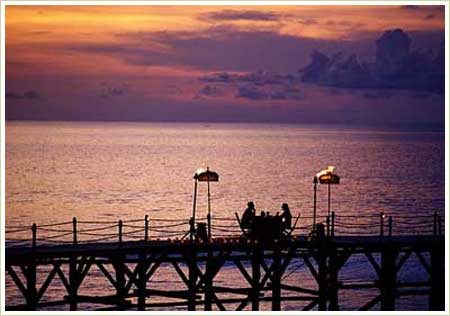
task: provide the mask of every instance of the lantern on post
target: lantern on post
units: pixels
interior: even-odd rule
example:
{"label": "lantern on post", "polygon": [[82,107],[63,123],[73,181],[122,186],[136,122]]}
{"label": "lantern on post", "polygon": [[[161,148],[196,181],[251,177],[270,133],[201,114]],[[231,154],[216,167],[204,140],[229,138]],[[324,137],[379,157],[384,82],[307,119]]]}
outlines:
{"label": "lantern on post", "polygon": [[327,216],[330,217],[331,213],[331,184],[340,184],[340,177],[336,174],[333,173],[335,166],[328,166],[327,169],[323,170],[316,174],[313,181],[314,185],[314,202],[313,227],[313,231],[315,231],[316,219],[316,207],[317,199],[316,195],[317,189],[317,183],[324,184],[328,184],[328,207]]}
{"label": "lantern on post", "polygon": [[[219,176],[217,172],[211,171],[208,166],[206,169],[202,168],[198,169],[194,175],[193,179],[195,180],[194,187],[194,198],[193,205],[192,224],[190,225],[195,225],[196,206],[197,194],[197,182],[207,182],[207,186],[208,212],[207,216],[208,230],[208,241],[211,237],[211,207],[210,186],[210,182],[219,182]],[[191,236],[192,234],[192,228],[191,230]]]}

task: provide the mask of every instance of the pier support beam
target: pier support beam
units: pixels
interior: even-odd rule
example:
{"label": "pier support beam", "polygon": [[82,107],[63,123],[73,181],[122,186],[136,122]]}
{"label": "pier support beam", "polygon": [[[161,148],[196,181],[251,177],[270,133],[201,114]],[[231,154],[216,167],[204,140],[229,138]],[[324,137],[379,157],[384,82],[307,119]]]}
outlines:
{"label": "pier support beam", "polygon": [[33,256],[29,261],[26,267],[26,280],[27,284],[26,293],[26,301],[27,309],[31,311],[36,310],[37,300],[36,277],[36,264],[34,256]]}
{"label": "pier support beam", "polygon": [[337,250],[335,246],[331,246],[330,250],[329,263],[329,300],[330,298],[329,307],[329,311],[339,311],[338,294],[339,284],[338,280],[339,264],[337,254]]}
{"label": "pier support beam", "polygon": [[281,284],[280,286],[281,280],[281,253],[279,248],[275,248],[273,254],[272,273],[271,277],[272,285],[272,311],[280,311],[281,309]]}
{"label": "pier support beam", "polygon": [[318,255],[318,278],[319,302],[318,307],[319,311],[325,311],[327,308],[327,278],[327,272],[326,255],[321,251]]}
{"label": "pier support beam", "polygon": [[389,248],[381,253],[381,263],[380,280],[381,302],[381,311],[395,311],[396,284],[396,279],[397,275],[396,266],[396,260],[398,252],[391,248]]}
{"label": "pier support beam", "polygon": [[252,254],[252,284],[251,295],[252,307],[252,311],[259,311],[259,302],[260,288],[261,270],[260,272],[262,256],[261,255],[261,250],[255,247]]}
{"label": "pier support beam", "polygon": [[443,311],[445,308],[445,262],[444,257],[445,251],[443,246],[442,248],[443,243],[434,245],[430,252],[430,278],[431,284],[429,302],[429,309],[433,311]]}
{"label": "pier support beam", "polygon": [[125,271],[124,264],[125,266],[125,256],[123,255],[117,255],[114,259],[114,267],[116,275],[116,287],[117,307],[119,311],[121,311],[125,309],[126,286]]}
{"label": "pier support beam", "polygon": [[188,311],[195,311],[196,309],[196,288],[198,276],[197,271],[198,267],[197,266],[197,262],[196,249],[192,249],[187,255],[188,267],[189,270],[188,275]]}
{"label": "pier support beam", "polygon": [[214,264],[214,260],[211,249],[210,251],[209,249],[206,265],[204,277],[204,299],[205,303],[204,308],[205,311],[211,311],[212,309],[212,297],[214,272],[213,271]]}
{"label": "pier support beam", "polygon": [[78,288],[80,283],[79,278],[79,274],[77,270],[77,256],[70,256],[69,261],[69,289],[68,298],[70,307],[70,311],[76,311],[77,309],[77,302]]}
{"label": "pier support beam", "polygon": [[146,269],[147,265],[146,258],[146,254],[142,253],[139,254],[138,273],[138,306],[137,306],[139,311],[143,311],[145,310],[146,298],[146,285],[147,281],[146,276]]}

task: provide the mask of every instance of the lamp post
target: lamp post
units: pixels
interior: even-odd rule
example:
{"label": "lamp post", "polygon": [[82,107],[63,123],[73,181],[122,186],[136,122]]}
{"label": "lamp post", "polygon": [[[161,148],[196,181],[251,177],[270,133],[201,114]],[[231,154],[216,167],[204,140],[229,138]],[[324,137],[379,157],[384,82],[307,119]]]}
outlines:
{"label": "lamp post", "polygon": [[[211,171],[207,166],[206,170],[202,168],[197,170],[193,178],[195,182],[194,187],[194,200],[193,205],[192,224],[190,224],[195,226],[196,200],[197,200],[197,182],[207,182],[207,188],[208,210],[207,218],[208,226],[208,241],[211,237],[211,211],[210,182],[219,182],[219,176],[217,172]],[[192,228],[191,226],[191,239],[192,237]]]}
{"label": "lamp post", "polygon": [[314,213],[313,217],[314,217],[313,223],[314,227],[313,226],[313,231],[315,231],[316,217],[316,199],[317,181],[321,184],[327,184],[328,186],[328,207],[327,216],[330,217],[331,213],[331,185],[334,184],[339,184],[340,182],[340,177],[336,174],[333,173],[333,172],[335,168],[334,166],[328,166],[327,169],[323,170],[316,174],[314,178]]}
{"label": "lamp post", "polygon": [[314,194],[313,211],[313,235],[315,235],[316,226],[316,222],[317,202],[317,187],[318,179],[316,175],[313,180],[314,186]]}

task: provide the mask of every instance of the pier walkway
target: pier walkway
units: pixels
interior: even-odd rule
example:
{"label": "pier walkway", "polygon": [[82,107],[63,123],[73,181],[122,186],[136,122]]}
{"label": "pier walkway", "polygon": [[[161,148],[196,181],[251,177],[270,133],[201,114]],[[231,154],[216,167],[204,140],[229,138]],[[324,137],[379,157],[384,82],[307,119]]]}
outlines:
{"label": "pier walkway", "polygon": [[[326,235],[315,239],[307,238],[307,225],[298,228],[287,240],[264,243],[244,239],[236,232],[225,231],[224,236],[212,238],[209,242],[197,242],[181,238],[186,235],[182,230],[179,236],[168,239],[152,233],[159,229],[161,234],[175,234],[171,229],[186,228],[187,222],[171,221],[158,225],[146,216],[141,226],[135,221],[121,221],[110,227],[105,223],[98,229],[80,227],[81,221],[26,227],[7,227],[6,269],[7,275],[23,297],[24,304],[8,305],[8,296],[6,310],[37,310],[62,305],[71,310],[77,310],[83,303],[100,304],[100,310],[153,310],[179,308],[190,310],[260,310],[263,304],[270,304],[270,310],[283,310],[283,303],[290,301],[301,301],[301,310],[340,310],[340,292],[346,290],[357,291],[371,289],[374,296],[360,304],[359,310],[379,309],[384,310],[396,310],[396,299],[405,296],[426,295],[428,299],[430,310],[444,310],[445,292],[445,274],[444,270],[445,245],[442,233],[442,219],[436,214],[427,218],[415,217],[392,219],[381,214],[362,222],[350,217],[346,220],[333,216],[326,219]],[[340,279],[340,272],[353,256],[363,257],[372,268],[376,277],[356,283]],[[83,287],[93,268],[100,271],[101,277],[107,281],[114,294],[102,295],[82,295]],[[411,257],[416,258],[427,275],[425,279],[402,281],[397,276]],[[285,282],[294,262],[301,261],[305,269],[312,277],[316,286],[308,287],[297,279],[295,284]],[[229,286],[215,281],[223,268],[231,268],[242,278],[244,286]],[[152,277],[162,268],[172,270],[180,282],[167,282],[163,288],[154,286]],[[58,300],[42,299],[58,277],[65,291]],[[113,240],[98,240],[80,239],[84,232],[92,239],[104,238],[108,234],[114,234]],[[232,225],[221,224],[216,218],[214,229],[233,230]],[[402,223],[404,230],[394,234],[395,222]],[[18,238],[16,234],[29,233],[31,229],[32,239]],[[132,234],[138,234],[134,240],[125,232],[126,226]],[[411,227],[419,228],[426,225],[431,229],[415,231]],[[348,228],[347,233],[343,230],[338,234],[339,228]],[[60,229],[70,224],[72,229]],[[115,233],[107,229],[118,229]],[[44,232],[54,234],[43,236]]]}

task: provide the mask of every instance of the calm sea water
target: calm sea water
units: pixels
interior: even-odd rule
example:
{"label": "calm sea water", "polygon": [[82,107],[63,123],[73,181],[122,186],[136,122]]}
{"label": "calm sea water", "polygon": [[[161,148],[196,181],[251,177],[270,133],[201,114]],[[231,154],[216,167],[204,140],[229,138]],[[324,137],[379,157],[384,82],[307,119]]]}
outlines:
{"label": "calm sea water", "polygon": [[[187,219],[192,213],[193,175],[199,167],[208,166],[220,174],[220,182],[211,184],[213,217],[233,217],[235,211],[242,212],[249,200],[255,201],[257,210],[279,211],[282,203],[289,203],[292,213],[312,216],[313,175],[329,165],[336,166],[336,172],[341,178],[341,184],[332,187],[332,209],[339,215],[375,215],[382,211],[390,215],[428,215],[435,211],[444,212],[444,132],[370,130],[312,126],[251,124],[188,124],[124,123],[6,122],[6,224],[14,226],[69,221],[75,216],[81,220],[113,220],[132,218],[143,218],[145,214],[158,218]],[[348,263],[348,280],[372,273],[360,257]],[[343,308],[353,308],[373,295],[370,291],[343,295]],[[400,309],[426,309],[426,299],[413,298],[400,299]],[[199,185],[198,215],[206,216],[206,185]],[[325,187],[319,187],[318,197],[319,215],[326,214],[327,192]],[[20,301],[19,295],[11,286],[7,293],[7,304]],[[311,279],[300,268],[289,277],[294,281]],[[167,273],[155,277],[155,281],[176,280]],[[405,269],[413,274],[417,273],[415,264],[411,263]],[[289,301],[284,309],[296,309],[300,306]]]}

